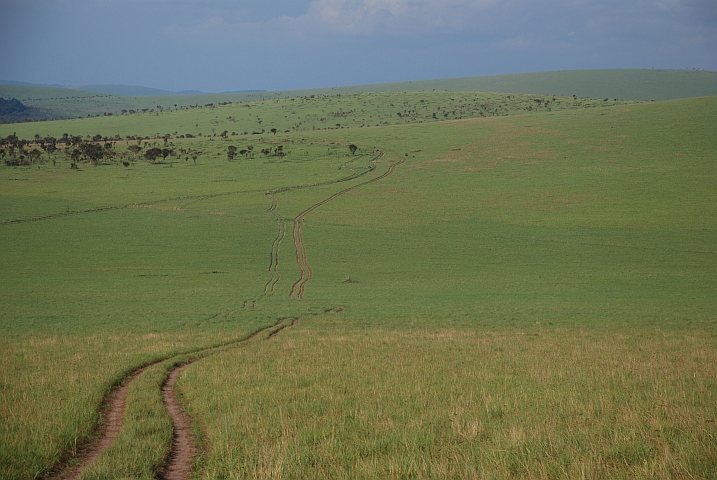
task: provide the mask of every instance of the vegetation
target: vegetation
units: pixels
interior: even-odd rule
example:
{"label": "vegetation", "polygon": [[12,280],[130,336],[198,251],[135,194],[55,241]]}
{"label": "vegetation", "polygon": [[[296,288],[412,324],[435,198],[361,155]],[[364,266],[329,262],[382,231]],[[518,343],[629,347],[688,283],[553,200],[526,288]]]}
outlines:
{"label": "vegetation", "polygon": [[183,376],[185,399],[194,417],[202,419],[209,448],[204,478],[664,478],[679,477],[712,478],[717,464],[713,421],[717,396],[714,383],[717,361],[714,341],[693,332],[662,332],[653,330],[515,329],[386,329],[348,329],[339,322],[326,319],[299,326],[269,343],[214,356],[191,366]]}
{"label": "vegetation", "polygon": [[4,122],[121,115],[155,111],[188,108],[209,105],[219,105],[287,98],[313,97],[373,93],[435,91],[466,92],[486,92],[551,96],[631,100],[643,101],[676,99],[717,94],[717,72],[704,71],[646,69],[623,69],[619,70],[586,70],[543,72],[378,84],[305,90],[265,92],[240,92],[220,94],[165,95],[169,92],[157,91],[157,95],[145,95],[153,89],[113,86],[89,86],[90,91],[22,85],[0,85],[0,97],[18,99],[34,110],[21,115],[0,118]]}
{"label": "vegetation", "polygon": [[0,125],[0,136],[6,137],[14,134],[24,139],[51,137],[57,138],[68,134],[90,140],[99,135],[99,139],[107,138],[119,140],[134,139],[175,139],[202,137],[229,140],[237,136],[274,135],[278,132],[284,133],[408,124],[531,113],[555,112],[568,109],[599,108],[627,103],[608,99],[593,99],[504,94],[487,94],[464,92],[411,92],[398,95],[387,93],[316,96],[237,104],[195,106],[184,109],[155,111],[97,118],[78,119],[62,122],[47,122]]}
{"label": "vegetation", "polygon": [[[198,475],[208,478],[285,477],[642,478],[715,478],[716,379],[717,193],[714,189],[717,97],[641,104],[588,99],[442,92],[437,91],[287,99],[146,114],[1,126],[5,158],[25,156],[27,163],[0,168],[0,349],[0,455],[0,471],[10,478],[40,477],[93,436],[103,396],[135,368],[155,362],[131,386],[121,436],[83,478],[152,477],[162,469],[170,426],[157,392],[171,366],[194,358],[177,385],[203,439]],[[242,342],[251,333],[289,316],[299,323],[276,336]],[[289,298],[295,284],[305,280],[303,298]]]}

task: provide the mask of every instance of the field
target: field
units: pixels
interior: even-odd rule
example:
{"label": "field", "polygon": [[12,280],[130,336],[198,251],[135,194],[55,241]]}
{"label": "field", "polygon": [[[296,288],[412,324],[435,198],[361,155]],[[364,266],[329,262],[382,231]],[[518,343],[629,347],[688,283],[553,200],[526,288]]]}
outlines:
{"label": "field", "polygon": [[292,98],[380,93],[430,92],[434,91],[483,93],[487,92],[513,94],[567,97],[629,101],[656,101],[713,95],[717,95],[717,72],[705,71],[649,69],[622,69],[618,70],[586,70],[539,72],[450,79],[443,79],[285,91],[261,92],[242,92],[218,94],[158,95],[145,95],[152,89],[115,85],[90,87],[92,91],[21,85],[0,85],[0,97],[18,99],[33,110],[23,115],[15,115],[1,120],[16,122],[29,118],[36,120],[59,119],[126,114],[130,111],[156,110],[159,105],[164,111],[211,104],[251,102]]}
{"label": "field", "polygon": [[[128,387],[124,423],[114,444],[82,473],[82,478],[155,478],[166,466],[173,430],[159,390],[170,371],[184,363],[175,388],[193,422],[198,454],[191,459],[196,478],[714,478],[717,471],[717,163],[717,96],[647,103],[565,97],[427,91],[306,97],[121,116],[0,126],[0,136],[100,135],[112,141],[113,158],[71,169],[62,149],[27,166],[0,167],[0,348],[0,476],[7,478],[49,477],[94,438],[108,393],[140,366],[149,365]],[[126,151],[134,145],[172,149],[175,153],[153,164]],[[227,161],[228,146],[247,151]]]}

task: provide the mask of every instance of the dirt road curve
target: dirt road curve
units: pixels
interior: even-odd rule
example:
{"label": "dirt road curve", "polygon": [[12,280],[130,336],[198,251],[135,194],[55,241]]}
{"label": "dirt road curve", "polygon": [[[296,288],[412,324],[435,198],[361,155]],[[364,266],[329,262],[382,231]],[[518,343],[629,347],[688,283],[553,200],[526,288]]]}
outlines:
{"label": "dirt road curve", "polygon": [[104,403],[102,425],[99,431],[97,440],[79,451],[77,457],[79,461],[76,465],[68,466],[49,478],[53,480],[78,480],[83,470],[93,464],[104,450],[111,446],[119,434],[123,421],[127,395],[131,383],[149,367],[149,365],[135,371],[118,387],[111,392]]}
{"label": "dirt road curve", "polygon": [[160,477],[164,480],[182,480],[190,478],[193,469],[193,463],[197,453],[196,440],[192,431],[191,417],[183,411],[175,390],[175,386],[180,373],[190,364],[188,363],[174,368],[162,388],[162,394],[165,406],[172,419],[174,427],[174,433],[172,449],[168,459],[168,465]]}
{"label": "dirt road curve", "polygon": [[[198,355],[193,359],[171,369],[165,382],[162,386],[162,394],[165,406],[172,419],[174,427],[174,436],[172,448],[165,468],[158,477],[165,480],[185,480],[191,477],[194,460],[198,452],[197,445],[192,429],[191,419],[182,409],[177,397],[175,386],[178,377],[187,366],[212,354],[244,343],[256,337],[263,332],[274,329],[271,337],[283,329],[292,326],[299,320],[295,317],[281,319],[272,325],[258,330],[246,338],[216,346],[204,348],[191,353]],[[55,469],[56,473],[46,478],[53,480],[79,480],[83,471],[94,463],[103,452],[112,445],[118,436],[124,420],[125,405],[130,384],[148,368],[162,361],[170,360],[171,356],[135,370],[122,384],[111,392],[103,403],[103,420],[95,441],[80,449],[76,457],[76,465],[60,464]]]}

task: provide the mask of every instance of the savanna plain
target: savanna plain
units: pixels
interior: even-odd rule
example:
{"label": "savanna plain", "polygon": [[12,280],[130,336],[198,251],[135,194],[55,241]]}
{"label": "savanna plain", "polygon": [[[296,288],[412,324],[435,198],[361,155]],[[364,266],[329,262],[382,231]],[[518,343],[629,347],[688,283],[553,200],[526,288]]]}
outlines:
{"label": "savanna plain", "polygon": [[[435,90],[321,95],[219,104],[69,120],[0,125],[4,153],[0,181],[0,478],[51,478],[81,461],[81,451],[97,437],[107,396],[141,366],[148,367],[129,384],[123,422],[116,441],[79,474],[81,479],[164,478],[174,431],[160,392],[170,370],[186,363],[175,384],[181,404],[192,420],[196,448],[189,478],[717,478],[717,96],[653,102]],[[62,139],[56,150],[39,148],[46,138]]]}

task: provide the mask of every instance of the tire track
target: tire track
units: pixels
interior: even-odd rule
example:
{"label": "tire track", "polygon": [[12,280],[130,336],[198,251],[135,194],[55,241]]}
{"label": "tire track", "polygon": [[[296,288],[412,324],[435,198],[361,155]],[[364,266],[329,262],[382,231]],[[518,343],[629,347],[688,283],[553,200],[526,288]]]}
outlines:
{"label": "tire track", "polygon": [[79,480],[83,470],[92,465],[103,452],[112,445],[118,436],[123,423],[127,394],[131,383],[149,367],[160,362],[157,361],[134,370],[119,386],[113,389],[102,403],[102,421],[95,441],[78,451],[76,456],[79,460],[79,464],[61,467],[58,473],[47,478],[54,480]]}
{"label": "tire track", "polygon": [[[162,473],[157,477],[161,480],[187,480],[193,472],[193,465],[199,450],[196,437],[193,432],[192,420],[188,413],[183,410],[176,391],[176,382],[183,370],[192,364],[209,356],[211,352],[174,367],[170,371],[165,382],[162,386],[162,395],[165,406],[172,420],[174,432],[171,450],[167,458],[167,464]],[[295,325],[298,321],[298,317],[281,318],[273,325],[260,330],[247,337],[242,343],[251,340],[264,331],[274,329],[268,336],[267,340],[273,337],[284,329]],[[286,322],[291,319],[291,323]]]}
{"label": "tire track", "polygon": [[292,317],[291,319],[291,323],[289,324],[284,324],[280,326],[271,333],[268,335],[267,339],[268,339],[272,338],[283,330],[283,329],[291,327],[298,323],[299,319],[298,317]]}
{"label": "tire track", "polygon": [[191,477],[193,463],[198,451],[196,444],[196,439],[192,431],[192,422],[188,414],[183,410],[178,398],[175,386],[180,373],[193,362],[189,362],[175,368],[170,371],[166,381],[161,388],[164,405],[173,422],[173,439],[172,448],[168,457],[168,464],[159,478],[163,480],[181,480]]}
{"label": "tire track", "polygon": [[[240,345],[273,328],[267,339],[272,338],[282,330],[295,325],[299,319],[291,316],[291,324],[283,323],[290,318],[278,320],[274,325],[261,328],[245,338],[160,359],[136,369],[129,374],[119,387],[113,388],[102,402],[103,419],[95,440],[81,449],[75,457],[76,464],[61,463],[53,469],[55,473],[46,478],[54,480],[72,480],[79,479],[83,471],[94,463],[104,451],[114,443],[124,422],[124,413],[129,385],[149,367],[171,359],[189,355],[198,355],[194,358],[170,369],[162,388],[163,400],[173,422],[175,434],[172,448],[165,469],[157,478],[170,480],[189,478],[197,451],[196,439],[193,435],[189,416],[183,412],[176,394],[176,381],[183,370],[191,364],[227,347]],[[302,233],[304,216],[341,195],[384,178],[392,173],[396,166],[404,162],[403,158],[392,164],[386,172],[378,177],[345,189],[310,207],[294,218],[294,241],[297,252],[297,262],[302,270],[302,277],[292,288],[291,299],[298,293],[298,299],[303,298],[305,284],[311,279],[312,273],[308,263]],[[0,225],[32,222],[87,213],[92,213],[152,205],[181,200],[201,200],[239,194],[259,192],[250,190],[201,195],[191,195],[125,205],[101,207],[74,212],[62,212],[43,216],[3,221]],[[279,224],[279,232],[272,245],[269,270],[271,278],[265,287],[265,296],[270,291],[274,294],[280,278],[278,270],[280,246],[286,234],[286,222],[277,212],[278,201],[273,197],[270,210]],[[350,181],[376,170],[376,161],[385,155],[381,151],[365,170],[357,172],[349,167],[353,174],[336,180],[306,185],[283,187],[264,193],[270,196],[292,190],[332,185]],[[347,167],[349,161],[339,168]],[[255,305],[256,300],[250,300]]]}
{"label": "tire track", "polygon": [[[119,386],[112,389],[101,404],[102,416],[102,422],[93,441],[80,449],[74,457],[73,465],[64,460],[52,470],[55,472],[46,477],[49,480],[79,480],[83,471],[92,465],[99,458],[101,454],[111,446],[117,438],[124,421],[124,413],[128,391],[131,384],[136,379],[148,368],[159,363],[176,358],[189,355],[198,355],[189,361],[175,367],[168,373],[168,377],[162,387],[163,397],[167,406],[165,387],[169,385],[173,372],[175,376],[174,382],[181,371],[174,372],[213,353],[248,342],[263,332],[280,327],[279,331],[288,325],[282,326],[287,319],[282,318],[272,325],[261,328],[244,338],[159,359],[138,368],[131,372]],[[175,437],[178,430],[174,417],[170,411],[175,429]],[[174,393],[174,383],[170,384],[169,391]],[[167,473],[172,463],[172,457],[168,461]],[[188,474],[183,477],[159,477],[162,478],[188,478]],[[292,318],[291,327],[298,319]]]}
{"label": "tire track", "polygon": [[243,191],[220,192],[220,193],[196,195],[182,196],[156,200],[145,202],[134,203],[123,205],[119,205],[99,207],[76,211],[61,212],[33,217],[29,217],[10,220],[6,220],[0,221],[0,226],[41,221],[84,214],[96,213],[156,205],[163,203],[187,200],[198,201],[209,199],[241,194],[257,193],[262,190],[241,190]]}
{"label": "tire track", "polygon": [[[371,160],[368,167],[359,171],[349,166],[349,164],[360,159],[363,156],[359,156],[348,161],[339,166],[339,170],[348,168],[353,174],[338,179],[304,185],[287,186],[265,191],[265,196],[271,197],[272,203],[268,211],[272,213],[277,220],[279,231],[272,244],[269,267],[268,269],[270,278],[265,285],[263,295],[247,299],[243,301],[243,308],[255,308],[259,299],[263,296],[275,295],[277,286],[281,278],[279,271],[279,257],[281,244],[286,235],[286,219],[278,213],[278,200],[276,195],[289,191],[305,189],[338,184],[350,181],[370,173],[376,170],[376,161],[385,154],[381,152]],[[296,222],[294,222],[294,229],[296,229]],[[294,236],[296,244],[296,231]],[[307,264],[304,268],[309,268]]]}
{"label": "tire track", "polygon": [[[385,173],[379,176],[348,188],[336,193],[325,199],[309,207],[294,218],[293,236],[295,247],[297,264],[301,272],[301,277],[293,284],[290,296],[291,299],[303,299],[306,284],[313,278],[313,272],[308,262],[305,243],[303,239],[303,223],[307,214],[349,192],[356,189],[381,180],[392,174],[397,166],[405,162],[404,158],[393,152],[400,160],[390,165]],[[374,161],[383,156],[385,152],[382,152]]]}
{"label": "tire track", "polygon": [[282,242],[286,234],[286,220],[276,212],[278,202],[276,198],[272,198],[272,204],[269,210],[276,218],[279,231],[272,244],[272,250],[270,256],[269,273],[271,278],[264,287],[264,295],[267,296],[270,292],[273,296],[276,292],[276,286],[280,280],[279,268],[279,258],[281,242]]}

